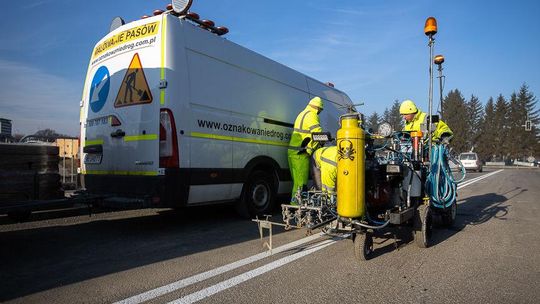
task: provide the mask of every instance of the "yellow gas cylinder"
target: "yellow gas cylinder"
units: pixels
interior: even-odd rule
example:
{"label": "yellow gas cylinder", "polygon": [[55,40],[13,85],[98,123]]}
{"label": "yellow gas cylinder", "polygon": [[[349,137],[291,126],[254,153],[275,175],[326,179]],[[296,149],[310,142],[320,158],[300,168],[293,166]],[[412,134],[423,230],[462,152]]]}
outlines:
{"label": "yellow gas cylinder", "polygon": [[354,218],[363,217],[365,210],[365,136],[364,132],[359,125],[359,113],[341,115],[340,122],[341,127],[337,132],[337,146],[338,150],[337,161],[337,211],[339,216],[349,218]]}

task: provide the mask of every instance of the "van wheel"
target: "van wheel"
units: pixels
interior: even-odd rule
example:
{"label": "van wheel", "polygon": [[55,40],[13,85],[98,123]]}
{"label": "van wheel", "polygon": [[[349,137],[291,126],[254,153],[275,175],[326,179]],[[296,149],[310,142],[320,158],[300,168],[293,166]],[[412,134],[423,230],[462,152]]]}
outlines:
{"label": "van wheel", "polygon": [[277,193],[276,192],[276,187],[272,177],[266,171],[254,171],[248,178],[243,189],[241,199],[236,208],[240,215],[247,218],[252,218],[258,215],[267,214],[272,211]]}

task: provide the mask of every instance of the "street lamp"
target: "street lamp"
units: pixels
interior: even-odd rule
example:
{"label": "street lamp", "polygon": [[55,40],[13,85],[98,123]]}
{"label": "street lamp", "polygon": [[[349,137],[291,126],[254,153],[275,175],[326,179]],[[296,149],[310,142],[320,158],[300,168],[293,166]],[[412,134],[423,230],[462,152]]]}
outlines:
{"label": "street lamp", "polygon": [[438,67],[439,76],[436,78],[439,78],[440,98],[440,111],[441,119],[443,116],[443,78],[446,77],[442,75],[442,64],[445,60],[444,56],[439,54],[435,56],[434,61],[434,62]]}

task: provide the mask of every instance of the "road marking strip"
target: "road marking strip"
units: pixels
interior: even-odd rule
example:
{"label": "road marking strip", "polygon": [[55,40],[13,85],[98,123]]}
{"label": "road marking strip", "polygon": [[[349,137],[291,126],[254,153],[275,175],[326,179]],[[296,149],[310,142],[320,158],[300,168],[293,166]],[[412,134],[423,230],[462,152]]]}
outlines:
{"label": "road marking strip", "polygon": [[[489,175],[487,174],[483,174],[485,175],[481,175],[471,179],[469,180],[463,181],[459,184],[465,184],[475,182],[477,180],[482,179],[484,176]],[[490,174],[494,173],[492,172],[490,173],[489,174]]]}
{"label": "road marking strip", "polygon": [[294,261],[315,252],[320,250],[337,242],[337,239],[330,239],[317,244],[313,245],[302,251],[285,257],[234,277],[183,297],[174,301],[169,302],[168,304],[184,304],[196,302],[249,280],[272,270],[278,268]]}
{"label": "road marking strip", "polygon": [[205,280],[221,274],[260,260],[285,251],[312,241],[318,239],[325,234],[321,232],[321,233],[310,236],[284,245],[273,249],[271,253],[268,251],[254,255],[232,263],[201,273],[192,276],[148,291],[131,297],[114,303],[115,304],[136,304],[151,300],[166,294]]}
{"label": "road marking strip", "polygon": [[[317,239],[325,234],[321,233],[298,240],[273,249],[271,253],[267,251],[243,259],[178,281],[148,291],[114,303],[115,304],[136,304],[145,302],[194,284],[260,260],[285,251]],[[337,240],[331,239],[312,246],[302,251],[280,259],[260,267],[214,285],[171,302],[169,303],[193,303],[232,287],[303,257],[308,255],[335,243]],[[503,171],[502,169],[470,180],[458,186],[458,189],[462,188]]]}
{"label": "road marking strip", "polygon": [[483,177],[484,176],[486,175],[480,175],[482,176],[478,176],[474,178],[458,183],[460,185],[470,183],[475,181]]}
{"label": "road marking strip", "polygon": [[457,189],[460,189],[477,182],[484,179],[501,172],[504,170],[502,169],[495,171],[490,173],[476,178],[468,181],[458,186]]}
{"label": "road marking strip", "polygon": [[[220,292],[235,286],[272,270],[287,264],[300,258],[315,252],[328,246],[336,242],[336,239],[332,239],[319,243],[321,244],[314,245],[303,251],[280,259],[255,269],[244,273],[230,279],[221,282],[199,291],[193,293],[176,300],[168,303],[169,304],[182,304],[193,303],[201,300]],[[464,184],[459,186],[458,189],[465,187],[503,171],[502,169],[497,171],[484,175],[468,181]]]}

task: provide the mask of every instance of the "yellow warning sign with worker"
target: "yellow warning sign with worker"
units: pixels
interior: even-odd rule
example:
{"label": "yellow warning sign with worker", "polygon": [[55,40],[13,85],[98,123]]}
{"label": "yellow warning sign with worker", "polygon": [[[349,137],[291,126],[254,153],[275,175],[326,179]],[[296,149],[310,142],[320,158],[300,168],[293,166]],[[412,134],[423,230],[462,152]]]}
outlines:
{"label": "yellow warning sign with worker", "polygon": [[116,107],[130,106],[140,104],[151,103],[153,99],[144,72],[138,53],[135,53],[127,70],[119,89],[114,105]]}

